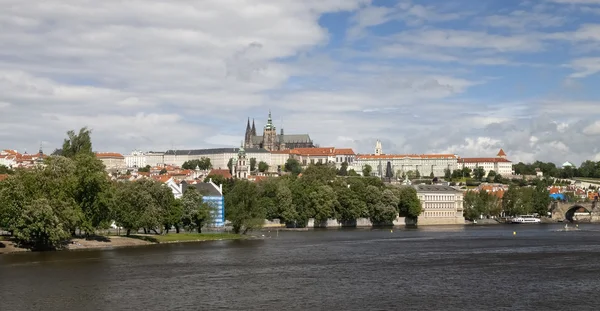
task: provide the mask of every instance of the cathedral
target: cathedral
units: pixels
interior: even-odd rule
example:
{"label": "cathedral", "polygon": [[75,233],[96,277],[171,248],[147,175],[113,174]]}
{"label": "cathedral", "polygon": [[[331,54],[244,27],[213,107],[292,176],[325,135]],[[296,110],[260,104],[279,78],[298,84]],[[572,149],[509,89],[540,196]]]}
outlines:
{"label": "cathedral", "polygon": [[284,134],[283,128],[281,129],[279,134],[277,134],[276,128],[273,124],[271,114],[271,112],[269,112],[267,123],[264,127],[262,136],[258,136],[256,130],[254,119],[251,127],[250,123],[250,119],[248,119],[245,135],[244,148],[263,148],[269,151],[277,151],[298,148],[311,148],[315,147],[308,134],[296,134],[288,135]]}

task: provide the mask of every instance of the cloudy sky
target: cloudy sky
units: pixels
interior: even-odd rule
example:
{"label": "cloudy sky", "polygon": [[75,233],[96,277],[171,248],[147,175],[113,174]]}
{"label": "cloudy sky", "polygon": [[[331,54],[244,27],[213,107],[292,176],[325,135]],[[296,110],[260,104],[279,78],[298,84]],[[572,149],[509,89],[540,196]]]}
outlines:
{"label": "cloudy sky", "polygon": [[322,146],[351,147],[362,153],[372,152],[377,138],[382,140],[385,153],[454,153],[464,156],[494,156],[501,146],[513,161],[580,162],[585,159],[600,160],[600,0],[450,0],[446,1],[294,0],[102,0],[0,0],[0,148],[35,151],[41,143],[48,152],[59,146],[67,130],[92,127],[95,150],[128,153],[133,149],[152,150],[237,146],[243,137],[247,118],[255,118],[260,132],[270,108],[278,130],[283,124],[286,134],[307,133]]}

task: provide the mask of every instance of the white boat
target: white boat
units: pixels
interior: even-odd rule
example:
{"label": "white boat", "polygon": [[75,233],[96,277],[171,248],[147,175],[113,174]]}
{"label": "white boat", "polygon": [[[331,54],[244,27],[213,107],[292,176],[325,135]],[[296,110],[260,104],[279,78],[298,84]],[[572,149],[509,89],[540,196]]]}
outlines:
{"label": "white boat", "polygon": [[517,224],[532,223],[540,223],[541,221],[541,219],[540,218],[533,215],[520,215],[511,219],[511,223]]}

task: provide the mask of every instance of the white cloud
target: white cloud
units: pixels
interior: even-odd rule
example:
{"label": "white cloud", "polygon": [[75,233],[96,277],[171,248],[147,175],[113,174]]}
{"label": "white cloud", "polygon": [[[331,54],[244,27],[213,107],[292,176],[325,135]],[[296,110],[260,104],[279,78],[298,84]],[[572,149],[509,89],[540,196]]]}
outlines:
{"label": "white cloud", "polygon": [[600,72],[600,57],[591,57],[589,58],[582,58],[573,60],[569,66],[575,70],[576,72],[570,75],[571,78],[583,78]]}

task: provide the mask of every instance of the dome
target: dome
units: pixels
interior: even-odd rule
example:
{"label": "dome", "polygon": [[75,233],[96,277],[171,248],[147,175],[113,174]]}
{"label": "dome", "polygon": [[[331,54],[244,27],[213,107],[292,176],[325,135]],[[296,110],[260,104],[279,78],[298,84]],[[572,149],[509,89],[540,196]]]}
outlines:
{"label": "dome", "polygon": [[565,167],[575,167],[575,165],[568,161],[566,161],[566,162],[562,164],[563,169]]}

